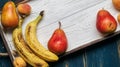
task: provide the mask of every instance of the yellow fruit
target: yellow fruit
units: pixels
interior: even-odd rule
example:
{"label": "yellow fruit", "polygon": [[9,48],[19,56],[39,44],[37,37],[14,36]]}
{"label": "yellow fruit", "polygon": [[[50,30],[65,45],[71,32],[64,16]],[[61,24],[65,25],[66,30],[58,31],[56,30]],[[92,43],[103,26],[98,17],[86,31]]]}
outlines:
{"label": "yellow fruit", "polygon": [[17,13],[16,8],[14,2],[10,1],[9,1],[6,3],[5,4],[3,7],[1,17],[1,24],[6,28],[12,28],[17,27],[19,21],[19,17]]}
{"label": "yellow fruit", "polygon": [[44,60],[40,58],[29,48],[27,43],[25,41],[22,34],[22,29],[21,25],[23,21],[22,17],[19,22],[19,26],[16,28],[14,30],[12,36],[13,34],[13,39],[14,45],[19,55],[28,63],[32,66],[35,67],[48,67],[48,63],[44,61]]}
{"label": "yellow fruit", "polygon": [[25,3],[22,3],[18,4],[17,8],[19,13],[25,15],[29,15],[31,12],[31,6],[29,4]]}
{"label": "yellow fruit", "polygon": [[120,0],[112,0],[113,6],[118,10],[120,10]]}
{"label": "yellow fruit", "polygon": [[118,22],[120,23],[120,12],[117,17]]}
{"label": "yellow fruit", "polygon": [[27,44],[30,44],[28,45],[32,51],[36,53],[39,57],[47,61],[52,62],[57,61],[59,59],[57,55],[48,50],[44,47],[43,46],[38,40],[36,34],[36,29],[37,25],[40,21],[43,16],[43,10],[38,17],[35,18],[37,19],[32,20],[34,21],[29,22],[27,26],[26,27],[25,32],[25,36]]}
{"label": "yellow fruit", "polygon": [[18,57],[16,57],[13,62],[14,67],[26,67],[27,64],[26,63],[23,59],[24,58]]}

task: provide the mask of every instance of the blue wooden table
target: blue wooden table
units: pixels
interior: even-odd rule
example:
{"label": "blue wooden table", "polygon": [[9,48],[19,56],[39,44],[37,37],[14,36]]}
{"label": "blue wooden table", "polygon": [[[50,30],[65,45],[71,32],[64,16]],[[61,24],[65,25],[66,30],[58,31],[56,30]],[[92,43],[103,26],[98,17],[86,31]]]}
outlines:
{"label": "blue wooden table", "polygon": [[[59,58],[61,59],[57,62],[53,63],[49,63],[50,65],[50,67],[120,67],[120,35],[118,35],[114,37],[104,41],[94,44],[93,45],[83,49],[71,54],[66,56],[62,58]],[[0,67],[13,67],[9,57],[0,57]],[[3,41],[0,35],[0,52],[7,52],[4,46]],[[8,0],[0,0],[0,9],[3,5],[3,4]]]}

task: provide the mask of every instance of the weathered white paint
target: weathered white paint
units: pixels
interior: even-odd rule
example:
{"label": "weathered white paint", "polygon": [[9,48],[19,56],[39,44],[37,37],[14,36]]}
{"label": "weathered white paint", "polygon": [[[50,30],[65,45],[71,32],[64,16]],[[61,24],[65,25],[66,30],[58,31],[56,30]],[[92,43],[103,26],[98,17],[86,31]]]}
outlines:
{"label": "weathered white paint", "polygon": [[[32,6],[32,12],[30,16],[26,18],[24,23],[23,24],[23,33],[24,35],[25,28],[28,23],[29,22],[34,19],[38,15],[40,11],[44,10],[45,12],[45,14],[43,20],[38,24],[37,33],[38,38],[41,43],[47,48],[47,43],[55,29],[58,28],[58,22],[61,21],[62,23],[62,28],[65,32],[68,39],[68,47],[67,51],[71,51],[72,49],[76,49],[77,47],[82,46],[85,44],[95,40],[103,38],[103,37],[96,29],[96,15],[98,11],[99,10],[103,8],[107,10],[116,18],[118,13],[118,11],[114,9],[113,5],[112,4],[112,0],[33,0],[28,3]],[[10,43],[9,46],[12,49],[14,49],[13,44],[11,33],[11,32],[5,34],[6,40]],[[118,23],[118,27],[116,31],[120,30],[119,24]]]}

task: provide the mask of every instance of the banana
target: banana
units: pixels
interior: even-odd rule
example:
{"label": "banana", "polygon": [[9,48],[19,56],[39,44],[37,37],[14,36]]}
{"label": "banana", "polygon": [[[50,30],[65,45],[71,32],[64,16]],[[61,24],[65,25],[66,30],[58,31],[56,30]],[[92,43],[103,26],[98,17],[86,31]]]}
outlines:
{"label": "banana", "polygon": [[14,44],[15,47],[18,52],[19,55],[28,63],[32,66],[35,67],[49,67],[48,63],[46,62],[42,59],[35,55],[35,53],[31,51],[29,47],[26,45],[28,45],[25,41],[22,34],[22,29],[21,25],[23,21],[22,17],[19,21],[19,24],[17,28],[15,28],[12,35]]}
{"label": "banana", "polygon": [[38,16],[33,20],[27,24],[25,31],[25,38],[27,43],[32,50],[32,51],[36,53],[37,56],[38,54],[38,56],[46,61],[53,62],[58,60],[59,59],[57,55],[51,52],[44,47],[43,46],[38,40],[36,34],[36,28],[38,23],[39,23],[43,16],[43,11],[38,15],[40,16]]}

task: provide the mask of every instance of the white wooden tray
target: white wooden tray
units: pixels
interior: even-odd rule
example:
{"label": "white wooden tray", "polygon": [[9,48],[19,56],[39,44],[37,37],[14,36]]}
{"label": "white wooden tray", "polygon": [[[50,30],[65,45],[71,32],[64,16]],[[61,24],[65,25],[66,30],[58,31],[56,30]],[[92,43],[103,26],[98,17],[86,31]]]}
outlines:
{"label": "white wooden tray", "polygon": [[[58,22],[61,21],[62,23],[62,28],[65,32],[68,40],[68,48],[65,54],[63,55],[67,55],[81,49],[96,43],[101,41],[112,37],[119,34],[120,32],[119,33],[120,28],[119,23],[117,29],[114,34],[104,37],[106,36],[100,35],[102,34],[98,32],[96,28],[96,15],[99,10],[103,8],[107,10],[116,18],[118,14],[118,11],[114,9],[112,2],[112,0],[77,0],[30,0],[32,1],[28,2],[31,6],[32,8],[32,12],[30,16],[26,18],[24,23],[23,24],[23,36],[24,34],[25,28],[28,23],[29,22],[34,19],[35,19],[36,16],[38,16],[39,12],[43,10],[45,11],[45,14],[43,20],[38,24],[37,31],[37,35],[39,40],[43,45],[44,47],[48,49],[47,46],[48,41],[56,28],[58,28]],[[14,58],[14,57],[12,53],[13,50],[15,50],[14,45],[12,39],[12,31],[5,31],[2,27],[0,24],[0,29],[1,35],[12,61]]]}

